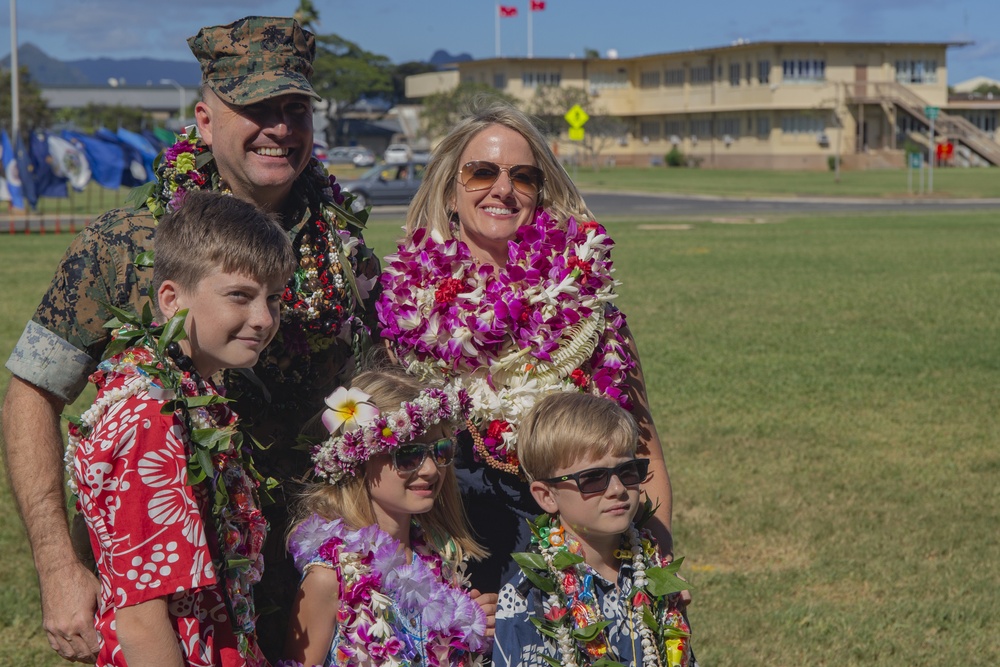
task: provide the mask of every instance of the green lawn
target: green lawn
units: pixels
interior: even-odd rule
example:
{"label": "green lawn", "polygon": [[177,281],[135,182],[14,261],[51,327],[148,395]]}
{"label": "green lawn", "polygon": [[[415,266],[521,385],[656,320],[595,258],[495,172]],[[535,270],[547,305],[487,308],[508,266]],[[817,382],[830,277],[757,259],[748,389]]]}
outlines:
{"label": "green lawn", "polygon": [[[604,189],[618,191],[661,192],[739,197],[786,196],[859,197],[890,198],[909,196],[906,170],[841,171],[841,181],[836,183],[833,172],[752,170],[718,170],[671,168],[606,168],[598,171],[582,167],[569,172],[582,190]],[[1000,198],[1000,170],[993,168],[963,169],[955,168],[949,169],[939,168],[934,171],[934,198]],[[917,175],[913,176],[913,188],[917,190]]]}
{"label": "green lawn", "polygon": [[[1000,664],[1000,572],[995,565],[1000,521],[1000,317],[996,316],[1000,286],[1000,225],[994,212],[790,218],[772,224],[725,225],[693,220],[690,230],[657,229],[647,221],[605,220],[618,244],[613,257],[623,286],[621,301],[638,340],[654,413],[674,482],[677,552],[684,555],[694,597],[690,612],[699,659],[713,667],[850,665],[909,666]],[[0,484],[0,506],[8,519],[0,527],[0,665],[63,665],[49,649],[39,626],[33,570],[4,479]],[[0,275],[8,289],[0,307],[0,356],[5,358],[38,299],[68,236],[0,239]],[[400,222],[378,223],[367,236],[381,255],[390,250]]]}

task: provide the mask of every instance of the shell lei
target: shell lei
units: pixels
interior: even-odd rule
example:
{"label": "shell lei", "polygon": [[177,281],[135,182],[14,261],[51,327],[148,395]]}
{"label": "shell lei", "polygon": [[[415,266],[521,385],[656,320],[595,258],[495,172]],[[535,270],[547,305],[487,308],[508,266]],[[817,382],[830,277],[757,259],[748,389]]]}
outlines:
{"label": "shell lei", "polygon": [[[418,558],[408,563],[402,545],[375,525],[356,530],[348,527],[341,518],[330,522],[314,514],[296,528],[289,539],[289,549],[298,568],[303,571],[316,561],[338,565],[341,589],[338,633],[345,640],[333,651],[336,665],[404,667],[423,664],[422,654],[426,655],[426,664],[436,667],[478,665],[487,646],[485,613],[461,588],[463,580],[460,572],[451,570],[439,555],[428,548],[415,526],[411,541]],[[396,610],[409,615],[418,614],[426,636],[415,642],[413,637],[402,630]]]}
{"label": "shell lei", "polygon": [[636,365],[620,332],[625,317],[611,306],[617,286],[610,255],[613,244],[603,227],[594,222],[579,223],[571,217],[564,226],[540,208],[532,224],[519,228],[509,245],[507,266],[500,268],[476,265],[466,244],[418,229],[396,253],[388,256],[381,280],[383,292],[376,305],[382,334],[410,373],[422,378],[458,379],[472,398],[471,422],[484,433],[483,448],[500,469],[516,469],[517,426],[525,413],[542,395],[558,391],[585,391],[614,400],[629,410],[627,375]]}
{"label": "shell lei", "polygon": [[[147,393],[154,400],[174,402],[175,414],[186,424],[190,484],[203,484],[211,506],[204,522],[215,535],[219,546],[220,562],[216,563],[234,632],[242,656],[251,658],[249,638],[255,633],[256,615],[251,589],[260,579],[263,569],[262,547],[269,527],[259,508],[256,474],[236,427],[237,417],[220,396],[203,387],[156,350],[156,340],[163,327],[148,328],[149,322],[144,325],[123,327],[113,332],[113,340],[130,336],[142,341],[101,362],[89,379],[100,386],[113,374],[127,377],[123,385],[102,395],[79,419],[70,421],[67,447],[64,458],[71,492],[78,493],[74,470],[74,459],[82,439],[88,437],[110,408],[118,402]],[[187,406],[182,398],[194,398],[199,405],[193,408]],[[206,470],[201,463],[205,457],[198,454],[208,455],[212,467]],[[207,449],[201,441],[213,443]]]}
{"label": "shell lei", "polygon": [[[608,622],[603,619],[596,592],[593,571],[585,564],[580,544],[565,538],[565,531],[557,517],[543,514],[532,525],[532,543],[538,545],[539,553],[518,553],[513,556],[529,580],[546,592],[544,619],[531,618],[541,633],[555,641],[560,660],[546,659],[550,664],[565,667],[581,667],[599,662],[606,667],[624,667],[616,658],[605,633]],[[633,588],[628,604],[630,614],[636,614],[635,625],[642,650],[642,667],[688,667],[690,659],[689,642],[690,630],[681,612],[670,604],[666,591],[680,591],[675,574],[683,558],[664,566],[652,564],[661,562],[658,549],[649,533],[632,525],[623,540],[628,540],[615,554],[619,559],[630,559],[633,570]]]}

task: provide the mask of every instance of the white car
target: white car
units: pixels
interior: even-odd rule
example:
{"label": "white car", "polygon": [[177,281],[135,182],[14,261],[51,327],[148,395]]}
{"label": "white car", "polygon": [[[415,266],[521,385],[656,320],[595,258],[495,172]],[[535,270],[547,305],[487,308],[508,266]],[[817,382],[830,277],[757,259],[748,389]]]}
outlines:
{"label": "white car", "polygon": [[410,161],[412,158],[412,152],[409,146],[405,144],[390,144],[385,151],[383,156],[386,163],[402,163]]}

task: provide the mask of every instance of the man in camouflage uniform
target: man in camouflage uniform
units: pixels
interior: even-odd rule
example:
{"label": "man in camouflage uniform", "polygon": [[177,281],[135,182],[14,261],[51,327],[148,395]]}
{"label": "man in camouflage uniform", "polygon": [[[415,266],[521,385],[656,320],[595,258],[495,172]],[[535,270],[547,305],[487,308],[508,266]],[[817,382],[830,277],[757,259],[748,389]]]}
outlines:
{"label": "man in camouflage uniform", "polygon": [[[71,244],[46,294],[6,364],[13,375],[4,405],[3,422],[8,470],[38,571],[45,628],[52,648],[69,660],[93,662],[99,644],[92,620],[99,593],[98,579],[74,556],[67,524],[63,486],[63,448],[59,415],[81,392],[108,342],[106,303],[138,311],[147,299],[152,270],[135,261],[140,253],[151,249],[156,220],[148,208],[112,210],[85,229]],[[322,211],[333,193],[312,157],[312,116],[310,98],[319,99],[309,83],[315,49],[313,36],[289,18],[247,17],[227,26],[204,28],[188,42],[203,68],[203,99],[194,106],[199,136],[211,150],[218,173],[218,186],[277,214],[293,239],[297,253],[324,229]],[[267,450],[255,454],[260,472],[285,482],[307,471],[308,455],[290,449],[302,424],[320,409],[324,397],[352,371],[354,356],[366,345],[375,307],[367,290],[377,282],[378,262],[359,237],[353,253],[341,253],[353,286],[326,287],[326,312],[317,313],[323,327],[307,330],[303,321],[282,313],[282,330],[256,366],[254,375],[234,375],[225,379],[238,411]],[[287,611],[299,580],[284,555],[285,500],[280,491],[268,515],[273,527],[267,547],[265,580],[257,588],[258,610],[276,604]],[[272,658],[283,642],[287,612],[262,616],[258,625],[262,645]]]}

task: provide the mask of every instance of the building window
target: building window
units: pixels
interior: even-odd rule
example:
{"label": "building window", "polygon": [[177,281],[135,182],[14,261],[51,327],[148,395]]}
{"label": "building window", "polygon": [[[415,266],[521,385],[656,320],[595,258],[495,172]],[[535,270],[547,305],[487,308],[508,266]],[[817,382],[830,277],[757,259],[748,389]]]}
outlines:
{"label": "building window", "polygon": [[659,140],[661,136],[661,122],[657,120],[655,121],[640,121],[640,136],[644,139],[648,138],[650,140]]}
{"label": "building window", "polygon": [[769,115],[757,115],[757,136],[763,138],[769,138],[771,131],[771,120]]}
{"label": "building window", "polygon": [[660,87],[661,73],[658,69],[654,71],[645,71],[640,73],[640,88],[656,88]]}
{"label": "building window", "polygon": [[740,85],[741,73],[741,67],[739,63],[731,63],[729,67],[729,81],[730,85],[735,87]]}
{"label": "building window", "polygon": [[728,136],[734,139],[739,138],[741,131],[741,123],[739,117],[724,117],[719,119],[717,126],[719,136]]}
{"label": "building window", "polygon": [[771,65],[769,60],[759,60],[757,64],[758,66],[758,83],[764,85],[769,84],[770,72]]}
{"label": "building window", "polygon": [[592,73],[589,78],[589,83],[591,88],[599,89],[620,88],[626,88],[628,85],[628,79],[627,72],[623,70],[613,72],[600,72]]}
{"label": "building window", "polygon": [[684,133],[684,120],[669,120],[664,122],[664,132],[667,137],[681,137]]}
{"label": "building window", "polygon": [[793,60],[783,60],[783,79],[787,82],[804,82],[821,81],[825,80],[825,60],[819,59],[793,59]]}
{"label": "building window", "polygon": [[684,68],[679,68],[675,69],[669,69],[664,72],[665,85],[669,87],[674,87],[683,86],[685,77],[684,76]]}
{"label": "building window", "polygon": [[711,119],[694,119],[690,121],[691,135],[693,136],[703,138],[708,138],[712,136],[712,124]]}
{"label": "building window", "polygon": [[541,86],[559,86],[561,81],[561,74],[557,72],[522,72],[522,87],[531,88]]}
{"label": "building window", "polygon": [[919,84],[937,82],[937,60],[898,60],[896,63],[896,78],[897,82]]}
{"label": "building window", "polygon": [[784,134],[822,134],[825,129],[825,124],[822,118],[817,117],[805,114],[786,114],[782,116],[782,130]]}
{"label": "building window", "polygon": [[505,89],[507,85],[507,81],[506,74],[502,73],[497,73],[493,75],[493,87],[497,89]]}
{"label": "building window", "polygon": [[706,66],[697,66],[691,68],[691,84],[704,84],[711,83],[712,78],[710,66],[704,65]]}

